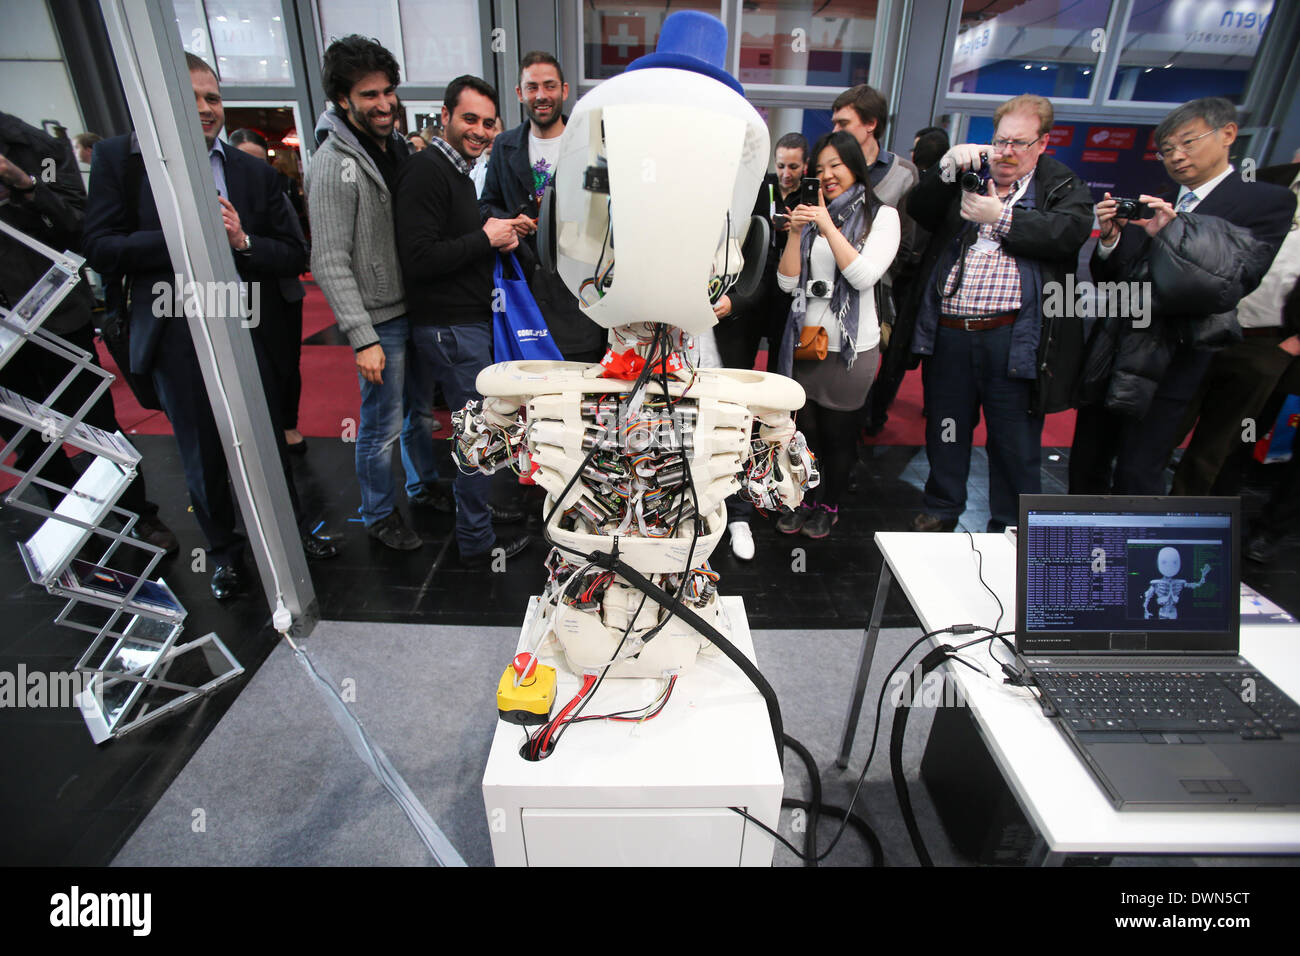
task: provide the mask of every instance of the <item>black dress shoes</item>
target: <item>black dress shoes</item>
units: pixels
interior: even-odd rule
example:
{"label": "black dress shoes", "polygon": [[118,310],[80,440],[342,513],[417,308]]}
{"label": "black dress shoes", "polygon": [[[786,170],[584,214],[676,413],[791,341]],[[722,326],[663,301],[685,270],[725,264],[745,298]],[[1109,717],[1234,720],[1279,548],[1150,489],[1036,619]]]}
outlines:
{"label": "black dress shoes", "polygon": [[1278,552],[1281,542],[1281,538],[1274,538],[1262,532],[1258,532],[1249,536],[1242,548],[1243,555],[1249,560],[1257,563],[1266,565],[1272,562]]}
{"label": "black dress shoes", "polygon": [[332,539],[312,533],[303,535],[301,540],[306,557],[310,560],[324,560],[336,557],[340,554],[338,547]]}
{"label": "black dress shoes", "polygon": [[524,512],[520,509],[513,506],[500,506],[489,504],[489,509],[491,517],[491,521],[496,524],[507,524],[518,523],[524,519]]}
{"label": "black dress shoes", "polygon": [[247,573],[241,563],[231,563],[217,566],[211,579],[211,590],[214,597],[219,601],[225,601],[235,597],[244,592],[247,584]]}
{"label": "black dress shoes", "polygon": [[461,555],[461,563],[465,568],[480,570],[490,568],[496,559],[508,559],[526,550],[533,539],[527,534],[508,539],[498,539],[495,546],[487,551],[472,555]]}
{"label": "black dress shoes", "polygon": [[913,518],[910,530],[914,532],[952,532],[955,528],[958,521],[954,518],[947,518],[927,513],[920,513]]}
{"label": "black dress shoes", "polygon": [[164,550],[166,557],[174,556],[179,550],[179,543],[173,532],[156,515],[140,515],[132,529],[131,533],[132,537]]}

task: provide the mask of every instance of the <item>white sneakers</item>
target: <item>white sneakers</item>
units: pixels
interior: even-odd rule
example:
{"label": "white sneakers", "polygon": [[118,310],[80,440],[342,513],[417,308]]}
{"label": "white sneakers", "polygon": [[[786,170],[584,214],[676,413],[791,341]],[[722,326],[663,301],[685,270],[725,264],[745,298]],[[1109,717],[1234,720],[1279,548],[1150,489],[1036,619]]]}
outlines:
{"label": "white sneakers", "polygon": [[730,545],[733,554],[738,560],[749,561],[755,556],[755,544],[749,524],[744,521],[735,521],[728,524],[728,530],[730,537]]}

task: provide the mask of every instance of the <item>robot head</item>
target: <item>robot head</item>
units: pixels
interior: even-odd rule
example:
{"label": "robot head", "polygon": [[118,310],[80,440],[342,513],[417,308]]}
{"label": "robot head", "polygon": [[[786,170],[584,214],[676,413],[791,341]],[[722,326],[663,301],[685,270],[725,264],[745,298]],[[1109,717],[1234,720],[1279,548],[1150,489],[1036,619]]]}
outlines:
{"label": "robot head", "polygon": [[634,62],[625,72],[601,84],[578,101],[564,131],[554,182],[553,208],[543,208],[543,232],[553,230],[556,268],[568,288],[579,298],[586,316],[606,328],[645,322],[670,324],[696,335],[716,324],[711,304],[740,273],[750,214],[768,162],[769,137],[765,124],[725,69],[726,30],[715,17],[683,10],[666,18],[655,53]]}
{"label": "robot head", "polygon": [[1157,555],[1157,568],[1164,577],[1175,577],[1181,569],[1181,559],[1178,551],[1172,547],[1163,547]]}

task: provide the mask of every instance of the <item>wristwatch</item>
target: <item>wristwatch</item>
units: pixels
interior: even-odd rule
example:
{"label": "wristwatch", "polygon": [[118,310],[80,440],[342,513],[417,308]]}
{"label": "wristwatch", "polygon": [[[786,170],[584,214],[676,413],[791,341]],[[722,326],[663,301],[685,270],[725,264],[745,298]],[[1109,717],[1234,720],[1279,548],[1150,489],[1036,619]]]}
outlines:
{"label": "wristwatch", "polygon": [[246,254],[250,252],[251,248],[251,235],[246,233],[243,243],[235,251]]}

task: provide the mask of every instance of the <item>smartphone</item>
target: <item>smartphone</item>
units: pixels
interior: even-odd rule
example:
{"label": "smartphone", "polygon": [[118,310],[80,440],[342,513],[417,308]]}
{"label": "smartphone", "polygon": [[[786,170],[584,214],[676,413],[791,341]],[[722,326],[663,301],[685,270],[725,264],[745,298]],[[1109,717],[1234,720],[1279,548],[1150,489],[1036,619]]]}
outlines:
{"label": "smartphone", "polygon": [[799,199],[799,204],[803,204],[815,206],[819,205],[819,196],[821,184],[819,179],[814,177],[803,177],[800,184]]}
{"label": "smartphone", "polygon": [[772,224],[773,228],[778,229],[784,228],[789,223],[789,215],[786,213],[774,213],[772,216]]}

